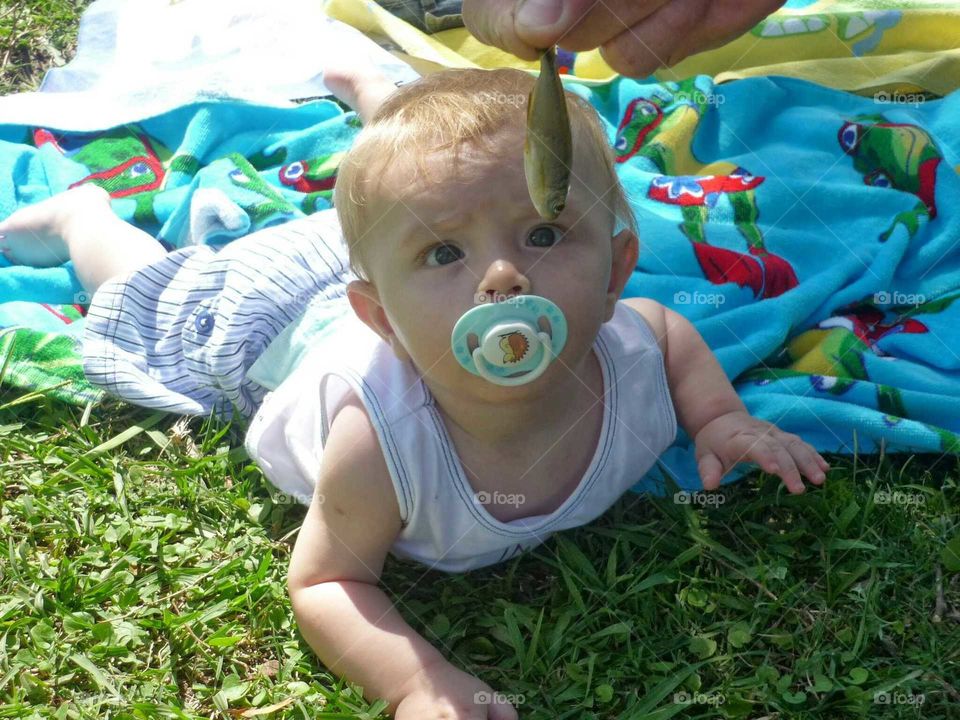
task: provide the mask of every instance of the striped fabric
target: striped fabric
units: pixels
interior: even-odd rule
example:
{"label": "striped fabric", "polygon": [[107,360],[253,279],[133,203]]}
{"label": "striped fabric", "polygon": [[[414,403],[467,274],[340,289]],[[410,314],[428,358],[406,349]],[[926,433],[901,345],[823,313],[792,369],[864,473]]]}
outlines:
{"label": "striped fabric", "polygon": [[237,239],[217,250],[207,245],[185,247],[146,267],[103,284],[92,297],[83,342],[83,370],[90,382],[131,403],[188,415],[251,416],[268,390],[245,377],[248,369],[284,327],[315,303],[346,302],[345,286],[356,277],[350,269],[335,210],[329,209]]}

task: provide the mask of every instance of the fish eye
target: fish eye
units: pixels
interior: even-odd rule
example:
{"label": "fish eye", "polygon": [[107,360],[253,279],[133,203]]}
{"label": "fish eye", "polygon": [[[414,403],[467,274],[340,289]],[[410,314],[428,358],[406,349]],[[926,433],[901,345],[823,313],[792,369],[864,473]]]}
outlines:
{"label": "fish eye", "polygon": [[[440,244],[428,249],[425,254],[425,260],[427,265],[434,266],[441,266],[449,264],[463,257],[462,252],[456,246],[444,244]],[[436,262],[429,262],[432,260],[436,260]]]}
{"label": "fish eye", "polygon": [[528,239],[532,241],[532,244],[538,247],[548,247],[559,241],[563,234],[555,227],[548,225],[542,225],[533,229],[528,236]]}

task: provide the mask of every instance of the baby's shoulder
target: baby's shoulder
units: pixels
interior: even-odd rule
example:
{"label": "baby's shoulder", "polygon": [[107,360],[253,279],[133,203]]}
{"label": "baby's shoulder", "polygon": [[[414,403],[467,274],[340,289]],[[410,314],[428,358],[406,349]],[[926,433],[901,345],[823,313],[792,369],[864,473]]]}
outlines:
{"label": "baby's shoulder", "polygon": [[331,424],[329,435],[323,449],[323,467],[329,472],[325,482],[338,485],[334,491],[364,498],[363,504],[371,511],[375,506],[379,514],[399,518],[399,508],[391,477],[376,429],[363,402],[351,388],[341,403]]}
{"label": "baby's shoulder", "polygon": [[657,340],[661,353],[666,353],[666,323],[663,305],[649,298],[634,297],[621,299],[619,302],[639,314],[650,328]]}
{"label": "baby's shoulder", "polygon": [[374,474],[380,477],[389,477],[378,434],[365,405],[355,390],[351,388],[346,391],[338,406],[330,428],[331,435],[335,432],[350,443],[347,447],[351,455],[360,458],[369,465],[371,470],[383,470]]}
{"label": "baby's shoulder", "polygon": [[386,556],[401,530],[402,522],[398,505],[375,431],[360,400],[354,396],[346,400],[334,417],[323,451],[321,466],[312,503],[301,528],[288,575],[288,586],[292,590],[335,580],[355,580],[373,584],[379,580]]}

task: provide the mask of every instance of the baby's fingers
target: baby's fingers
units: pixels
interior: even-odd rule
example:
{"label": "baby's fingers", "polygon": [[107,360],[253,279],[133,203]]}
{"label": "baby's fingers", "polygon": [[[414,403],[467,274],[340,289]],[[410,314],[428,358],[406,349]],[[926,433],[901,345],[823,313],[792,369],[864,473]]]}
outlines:
{"label": "baby's fingers", "polygon": [[769,439],[768,444],[775,455],[777,465],[780,466],[778,470],[774,471],[778,476],[782,478],[789,491],[795,494],[799,494],[805,492],[805,487],[799,469],[793,457],[781,443],[774,439]]}
{"label": "baby's fingers", "polygon": [[698,469],[701,477],[703,490],[714,490],[718,488],[724,473],[724,468],[720,459],[712,453],[706,453],[698,462]]}
{"label": "baby's fingers", "polygon": [[803,474],[813,483],[817,485],[822,485],[825,479],[825,470],[830,467],[814,448],[804,441],[800,437],[790,433],[785,433],[781,438],[784,445],[796,462],[797,466],[802,469]]}
{"label": "baby's fingers", "polygon": [[746,445],[741,454],[744,459],[755,462],[766,472],[777,475],[783,479],[786,486],[791,493],[804,493],[804,486],[798,469],[792,457],[776,439],[768,436],[742,436]]}

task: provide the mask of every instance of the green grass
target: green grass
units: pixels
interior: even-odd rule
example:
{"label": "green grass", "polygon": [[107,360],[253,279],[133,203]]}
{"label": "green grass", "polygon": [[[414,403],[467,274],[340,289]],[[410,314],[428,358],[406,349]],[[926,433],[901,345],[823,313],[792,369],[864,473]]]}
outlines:
{"label": "green grass", "polygon": [[81,13],[93,0],[0,0],[0,94],[37,90],[45,72],[50,67],[64,64],[75,53],[77,30]]}
{"label": "green grass", "polygon": [[[942,548],[959,531],[956,459],[924,457],[907,461],[837,459],[824,489],[796,497],[785,493],[778,478],[761,475],[726,491],[724,504],[709,509],[629,494],[592,525],[559,534],[527,556],[471,574],[452,576],[388,558],[382,584],[410,623],[455,662],[506,695],[523,696],[522,718],[573,718],[768,717],[958,717],[960,575],[943,570]],[[278,503],[259,471],[242,456],[242,428],[179,419],[117,404],[85,411],[41,399],[0,410],[0,474],[4,479],[0,525],[0,718],[232,717],[240,710],[287,703],[269,718],[375,717],[377,708],[323,669],[296,631],[284,584],[285,567],[304,509]],[[912,502],[877,504],[878,491],[908,492]],[[946,616],[934,623],[939,567]],[[900,705],[877,704],[875,692],[899,692]],[[700,704],[687,707],[677,703],[680,693],[699,692]],[[19,395],[6,390],[0,400],[7,404]]]}
{"label": "green grass", "polygon": [[[785,492],[778,478],[756,474],[725,491],[723,505],[706,508],[627,494],[595,524],[557,535],[533,552],[500,566],[454,577],[388,558],[382,584],[407,620],[457,664],[505,694],[520,697],[522,718],[960,718],[960,577],[945,546],[960,533],[958,466],[955,456],[829,458],[834,465],[824,488],[796,497]],[[285,571],[304,509],[284,503],[242,453],[243,428],[180,419],[114,403],[86,411],[39,398],[13,405],[23,392],[0,389],[0,718],[231,718],[375,718],[381,707],[326,672],[297,633],[284,585]],[[28,38],[42,37],[69,48],[81,2],[21,3],[29,12],[11,32],[12,5],[0,7],[0,58],[13,47],[0,79],[9,91],[35,88],[50,58]],[[879,502],[896,489],[910,502]],[[894,692],[889,705],[874,699],[881,692]],[[693,705],[681,704],[683,694],[699,693]],[[273,714],[248,714],[278,704]]]}

